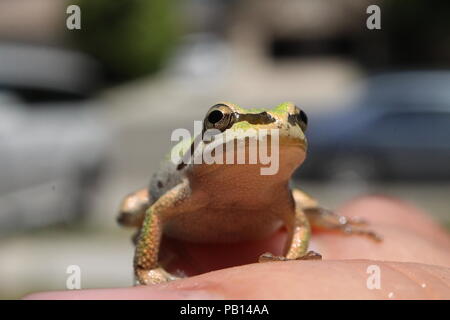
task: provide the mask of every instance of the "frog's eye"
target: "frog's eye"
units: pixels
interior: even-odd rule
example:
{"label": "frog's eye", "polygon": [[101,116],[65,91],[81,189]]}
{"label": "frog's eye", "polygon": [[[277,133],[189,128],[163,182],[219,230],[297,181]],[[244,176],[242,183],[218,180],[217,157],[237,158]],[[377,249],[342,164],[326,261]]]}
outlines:
{"label": "frog's eye", "polygon": [[211,129],[217,129],[223,132],[224,131],[231,126],[234,118],[232,110],[228,106],[221,104],[212,107],[208,112],[204,121],[204,130]]}
{"label": "frog's eye", "polygon": [[212,124],[215,124],[219,122],[224,116],[224,115],[221,111],[217,110],[213,110],[208,116],[208,122]]}
{"label": "frog's eye", "polygon": [[303,110],[300,110],[300,112],[296,114],[297,121],[299,124],[303,132],[305,132],[307,128],[308,120],[308,118],[306,114]]}

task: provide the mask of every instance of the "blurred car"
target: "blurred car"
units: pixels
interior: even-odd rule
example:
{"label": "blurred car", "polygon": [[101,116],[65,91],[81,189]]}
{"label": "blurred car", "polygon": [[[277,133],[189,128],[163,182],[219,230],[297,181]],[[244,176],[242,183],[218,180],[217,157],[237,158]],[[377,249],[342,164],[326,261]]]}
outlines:
{"label": "blurred car", "polygon": [[450,72],[421,71],[384,74],[368,79],[366,93],[346,111],[310,119],[310,125],[307,133],[309,141],[309,153],[306,161],[298,172],[298,177],[316,179],[387,179],[397,180],[412,179],[450,179]]}
{"label": "blurred car", "polygon": [[101,120],[99,103],[87,98],[91,87],[86,85],[92,80],[86,71],[93,70],[91,66],[86,67],[86,61],[76,54],[56,49],[17,45],[0,45],[0,234],[30,228],[73,221],[84,213],[92,190],[99,178],[107,157],[109,142],[108,126]]}

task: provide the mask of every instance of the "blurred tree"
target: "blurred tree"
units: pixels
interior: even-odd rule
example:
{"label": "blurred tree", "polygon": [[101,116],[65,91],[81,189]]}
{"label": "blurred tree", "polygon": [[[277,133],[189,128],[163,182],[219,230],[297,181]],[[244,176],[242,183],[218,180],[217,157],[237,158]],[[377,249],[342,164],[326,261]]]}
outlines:
{"label": "blurred tree", "polygon": [[111,79],[123,81],[152,73],[161,68],[176,43],[178,31],[178,23],[175,10],[175,0],[77,0],[70,3],[80,5],[81,11],[81,30],[71,31],[76,46],[98,59],[103,66],[107,76]]}

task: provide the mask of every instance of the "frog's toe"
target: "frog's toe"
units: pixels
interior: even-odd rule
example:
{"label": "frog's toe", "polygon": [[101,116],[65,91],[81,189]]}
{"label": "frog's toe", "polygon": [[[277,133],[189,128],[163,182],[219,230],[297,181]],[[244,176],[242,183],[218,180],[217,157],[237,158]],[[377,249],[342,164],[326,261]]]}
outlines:
{"label": "frog's toe", "polygon": [[259,257],[258,262],[262,263],[263,262],[280,261],[285,261],[289,260],[289,259],[283,256],[276,256],[269,252],[268,252],[261,254]]}
{"label": "frog's toe", "polygon": [[321,260],[322,258],[321,254],[318,253],[313,251],[308,251],[307,253],[300,257],[293,259],[288,258],[284,256],[276,256],[269,252],[265,253],[260,256],[258,261],[261,262],[281,261],[302,260]]}
{"label": "frog's toe", "polygon": [[358,226],[365,226],[369,225],[369,223],[366,219],[359,217],[355,216],[357,217],[346,217],[347,220],[349,225]]}
{"label": "frog's toe", "polygon": [[373,241],[380,242],[384,239],[377,233],[371,230],[367,229],[363,229],[355,227],[349,226],[349,225],[342,228],[342,229],[345,234],[354,235],[361,235],[366,236],[373,240]]}
{"label": "frog's toe", "polygon": [[147,270],[136,270],[136,284],[139,285],[150,285],[163,283],[179,279],[179,277],[173,275],[164,270],[164,269],[160,267],[155,269]]}
{"label": "frog's toe", "polygon": [[320,260],[322,259],[322,255],[314,251],[308,251],[306,254],[294,260]]}

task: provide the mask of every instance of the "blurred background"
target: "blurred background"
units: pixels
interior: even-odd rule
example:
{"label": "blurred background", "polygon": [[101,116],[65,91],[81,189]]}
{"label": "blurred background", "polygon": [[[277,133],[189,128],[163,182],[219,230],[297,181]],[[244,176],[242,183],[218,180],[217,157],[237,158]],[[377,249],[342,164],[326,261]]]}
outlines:
{"label": "blurred background", "polygon": [[[82,288],[129,286],[132,282],[132,231],[119,228],[115,221],[118,206],[124,195],[148,184],[149,178],[171,146],[170,135],[174,128],[193,128],[193,120],[201,120],[209,107],[219,100],[231,101],[246,107],[271,107],[283,101],[293,101],[304,109],[310,118],[308,132],[310,151],[305,163],[296,174],[296,183],[331,209],[358,195],[378,193],[399,197],[424,209],[446,227],[450,225],[450,2],[436,0],[431,7],[426,1],[364,0],[113,0],[0,0],[0,298],[16,298],[37,290],[66,290],[67,266],[80,265]],[[373,3],[381,7],[381,30],[368,30],[366,8]],[[68,30],[65,22],[72,14],[65,11],[72,3],[81,7],[81,29]]]}

